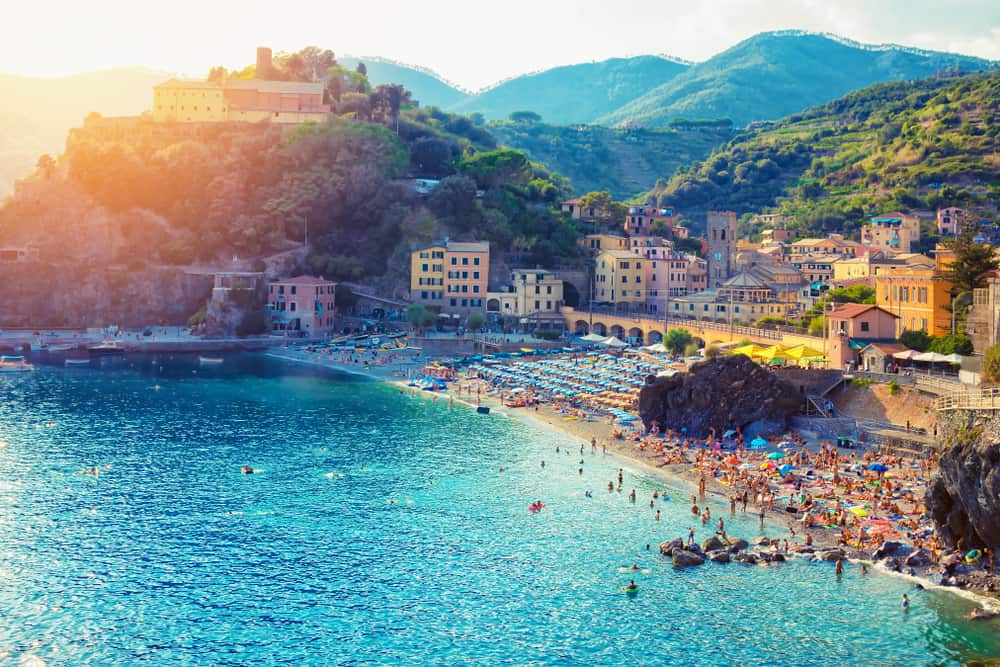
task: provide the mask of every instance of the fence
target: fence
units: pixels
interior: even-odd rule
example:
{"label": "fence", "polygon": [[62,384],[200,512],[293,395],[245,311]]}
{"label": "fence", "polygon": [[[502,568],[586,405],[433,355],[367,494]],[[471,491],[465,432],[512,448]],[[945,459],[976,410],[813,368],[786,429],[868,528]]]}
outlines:
{"label": "fence", "polygon": [[938,398],[933,405],[937,411],[963,410],[1000,410],[1000,387],[974,388],[970,387],[956,391]]}

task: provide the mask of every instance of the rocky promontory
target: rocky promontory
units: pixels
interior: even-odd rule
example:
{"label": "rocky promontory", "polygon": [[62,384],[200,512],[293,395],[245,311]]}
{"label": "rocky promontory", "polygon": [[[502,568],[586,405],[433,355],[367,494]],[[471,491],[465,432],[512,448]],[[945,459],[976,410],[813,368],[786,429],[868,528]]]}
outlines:
{"label": "rocky promontory", "polygon": [[784,431],[789,418],[800,410],[803,398],[793,386],[743,354],[712,359],[694,364],[688,372],[667,377],[649,376],[639,395],[639,414],[648,429],[657,421],[661,429],[685,430],[690,436],[706,437],[712,428],[720,436],[725,430],[739,427],[745,430],[753,424],[774,431]]}
{"label": "rocky promontory", "polygon": [[988,547],[992,550],[1000,549],[1000,416],[961,411],[939,417],[942,424],[942,449],[938,474],[928,488],[925,501],[929,514],[936,524],[939,534],[946,544],[967,549]]}

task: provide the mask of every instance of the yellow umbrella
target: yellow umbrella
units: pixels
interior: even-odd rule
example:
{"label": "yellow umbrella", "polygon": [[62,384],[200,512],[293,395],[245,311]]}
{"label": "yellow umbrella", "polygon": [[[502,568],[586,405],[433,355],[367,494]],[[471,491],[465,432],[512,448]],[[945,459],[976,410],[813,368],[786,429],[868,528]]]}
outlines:
{"label": "yellow umbrella", "polygon": [[797,346],[786,349],[785,352],[791,359],[798,360],[809,358],[815,358],[824,356],[822,352],[814,349],[806,345],[799,345]]}
{"label": "yellow umbrella", "polygon": [[755,344],[749,344],[734,348],[728,352],[731,355],[742,354],[752,358],[759,355],[763,348]]}
{"label": "yellow umbrella", "polygon": [[774,345],[764,349],[757,356],[766,361],[776,360],[781,360],[786,361],[792,359],[781,345]]}
{"label": "yellow umbrella", "polygon": [[863,518],[868,516],[868,512],[864,509],[855,505],[854,507],[847,508],[854,514],[859,517]]}

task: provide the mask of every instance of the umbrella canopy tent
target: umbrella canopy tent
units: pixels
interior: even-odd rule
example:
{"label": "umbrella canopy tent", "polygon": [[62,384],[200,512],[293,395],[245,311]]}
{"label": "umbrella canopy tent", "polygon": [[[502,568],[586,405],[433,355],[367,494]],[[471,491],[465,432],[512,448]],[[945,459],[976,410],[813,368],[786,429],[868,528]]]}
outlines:
{"label": "umbrella canopy tent", "polygon": [[767,446],[767,440],[760,438],[754,438],[750,444],[752,449],[759,449],[763,448]]}
{"label": "umbrella canopy tent", "polygon": [[606,338],[596,333],[591,333],[581,337],[581,340],[588,342],[601,342]]}
{"label": "umbrella canopy tent", "polygon": [[932,352],[925,352],[917,355],[912,358],[915,361],[935,363],[949,362],[949,357],[940,353]]}
{"label": "umbrella canopy tent", "polygon": [[775,451],[767,454],[766,458],[773,460],[781,459],[785,457],[785,453]]}
{"label": "umbrella canopy tent", "polygon": [[950,353],[952,354],[945,355],[945,359],[941,360],[953,365],[962,365],[962,356],[956,353]]}
{"label": "umbrella canopy tent", "polygon": [[737,347],[730,350],[728,354],[733,355],[742,354],[752,358],[760,355],[760,352],[765,349],[753,343]]}
{"label": "umbrella canopy tent", "polygon": [[890,469],[885,465],[875,463],[877,464],[871,464],[867,467],[869,471],[878,472],[886,472]]}
{"label": "umbrella canopy tent", "polygon": [[666,353],[669,351],[662,343],[657,343],[652,345],[640,348],[643,350],[648,352],[661,354]]}
{"label": "umbrella canopy tent", "polygon": [[628,344],[614,336],[611,336],[600,341],[604,345],[615,348],[621,348],[628,347]]}
{"label": "umbrella canopy tent", "polygon": [[775,360],[786,361],[793,359],[791,358],[783,347],[779,345],[773,345],[773,346],[763,349],[758,356],[765,361],[770,362]]}
{"label": "umbrella canopy tent", "polygon": [[892,356],[894,359],[901,360],[913,360],[921,354],[915,350],[910,349],[903,351],[894,353]]}

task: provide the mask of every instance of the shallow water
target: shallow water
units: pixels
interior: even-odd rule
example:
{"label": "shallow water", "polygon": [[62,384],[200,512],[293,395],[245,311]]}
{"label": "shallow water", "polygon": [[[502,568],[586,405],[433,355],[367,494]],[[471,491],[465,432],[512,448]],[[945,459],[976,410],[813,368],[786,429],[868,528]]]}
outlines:
{"label": "shallow water", "polygon": [[[228,359],[222,368],[201,367],[189,360],[157,360],[98,370],[42,368],[36,374],[0,377],[0,664],[36,656],[49,665],[205,665],[560,664],[836,665],[955,664],[1000,653],[998,625],[963,621],[971,603],[944,592],[917,590],[899,578],[849,570],[838,580],[830,564],[791,563],[774,567],[711,565],[678,571],[656,553],[656,544],[695,527],[699,541],[711,532],[690,517],[688,491],[671,487],[657,523],[648,504],[653,490],[666,487],[626,467],[624,493],[605,490],[621,463],[550,431],[504,417],[399,394],[396,388],[289,366],[250,355]],[[720,505],[712,507],[712,528],[722,512],[730,534],[751,538],[761,534],[751,514],[732,516]],[[641,588],[634,598],[619,591],[632,577]],[[537,498],[548,506],[532,516],[526,506]],[[904,591],[913,601],[908,614],[899,607]],[[635,562],[649,574],[618,571]],[[100,477],[73,474],[100,465]],[[241,476],[243,463],[264,471]],[[626,493],[634,487],[640,500],[629,504]]]}

